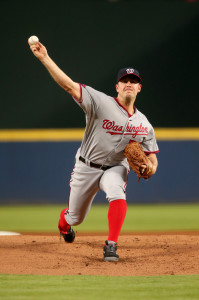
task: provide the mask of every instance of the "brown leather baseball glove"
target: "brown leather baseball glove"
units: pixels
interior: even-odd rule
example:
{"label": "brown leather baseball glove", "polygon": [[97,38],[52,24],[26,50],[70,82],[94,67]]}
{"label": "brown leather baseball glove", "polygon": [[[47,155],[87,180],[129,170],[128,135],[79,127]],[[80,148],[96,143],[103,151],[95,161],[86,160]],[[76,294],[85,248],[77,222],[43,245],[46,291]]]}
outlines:
{"label": "brown leather baseball glove", "polygon": [[[124,152],[125,156],[126,156],[131,169],[136,173],[138,177],[138,182],[140,179],[141,178],[148,179],[151,177],[152,173],[152,164],[144,152],[140,144],[136,142],[132,142],[125,147]],[[146,167],[144,170],[145,165]]]}

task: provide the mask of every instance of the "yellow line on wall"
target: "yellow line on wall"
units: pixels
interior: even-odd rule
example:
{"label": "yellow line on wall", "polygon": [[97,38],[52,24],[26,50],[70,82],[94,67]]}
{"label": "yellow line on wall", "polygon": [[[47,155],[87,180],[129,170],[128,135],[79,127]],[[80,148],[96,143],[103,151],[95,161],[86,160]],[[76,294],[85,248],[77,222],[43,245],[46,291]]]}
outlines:
{"label": "yellow line on wall", "polygon": [[52,142],[65,141],[78,141],[82,140],[84,133],[84,129],[27,129],[29,130],[24,129],[22,130],[0,130],[0,142],[37,142],[48,141]]}
{"label": "yellow line on wall", "polygon": [[[78,128],[80,129],[26,129],[4,130],[0,130],[0,142],[55,142],[76,141],[81,141],[83,137],[84,133],[84,129]],[[168,141],[177,140],[199,140],[199,128],[155,128],[155,132],[157,140],[164,140]]]}
{"label": "yellow line on wall", "polygon": [[199,128],[155,128],[155,133],[157,140],[199,140]]}

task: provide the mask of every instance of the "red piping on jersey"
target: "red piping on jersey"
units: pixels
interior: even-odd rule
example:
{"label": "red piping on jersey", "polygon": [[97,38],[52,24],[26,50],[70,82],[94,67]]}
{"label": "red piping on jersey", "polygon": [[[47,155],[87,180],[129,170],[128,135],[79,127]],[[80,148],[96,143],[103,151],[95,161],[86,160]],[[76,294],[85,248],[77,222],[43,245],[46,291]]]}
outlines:
{"label": "red piping on jersey", "polygon": [[150,154],[155,153],[159,153],[159,150],[155,151],[144,151],[147,155]]}
{"label": "red piping on jersey", "polygon": [[80,87],[80,101],[78,101],[74,96],[73,99],[78,103],[82,103],[83,102],[82,95],[82,86],[85,87],[85,85],[83,84],[78,83]]}
{"label": "red piping on jersey", "polygon": [[[118,104],[120,106],[127,112],[129,117],[130,117],[134,114],[130,114],[126,108],[121,104],[119,102],[117,98],[115,97],[113,97],[114,99]],[[135,112],[136,111],[136,107],[134,106],[133,105],[134,111]]]}

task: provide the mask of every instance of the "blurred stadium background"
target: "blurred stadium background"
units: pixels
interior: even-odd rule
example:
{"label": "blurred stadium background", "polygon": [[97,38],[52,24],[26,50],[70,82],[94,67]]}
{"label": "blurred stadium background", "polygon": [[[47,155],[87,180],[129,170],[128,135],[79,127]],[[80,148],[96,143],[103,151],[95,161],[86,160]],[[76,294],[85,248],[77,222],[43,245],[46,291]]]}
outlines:
{"label": "blurred stadium background", "polygon": [[[110,95],[115,96],[116,74],[121,67],[132,66],[139,70],[143,79],[143,88],[136,101],[136,105],[148,118],[155,128],[160,151],[158,155],[159,167],[157,174],[148,182],[137,183],[136,175],[130,172],[127,193],[129,203],[188,203],[199,202],[198,182],[199,124],[198,113],[199,27],[199,3],[195,1],[96,1],[67,1],[30,3],[23,1],[8,1],[0,2],[2,17],[1,77],[0,144],[0,204],[24,204],[35,203],[64,204],[68,200],[70,175],[74,164],[74,156],[82,138],[85,121],[84,113],[66,92],[53,82],[48,73],[30,52],[27,42],[28,36],[37,35],[47,48],[50,55],[55,61],[73,80],[89,85]],[[100,192],[93,203],[105,203],[105,196]]]}

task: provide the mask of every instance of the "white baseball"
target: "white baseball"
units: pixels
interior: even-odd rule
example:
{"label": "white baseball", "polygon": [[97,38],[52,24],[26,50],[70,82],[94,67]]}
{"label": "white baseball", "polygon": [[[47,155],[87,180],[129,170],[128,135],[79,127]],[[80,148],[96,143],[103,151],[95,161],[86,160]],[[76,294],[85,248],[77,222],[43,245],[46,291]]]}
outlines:
{"label": "white baseball", "polygon": [[31,36],[28,40],[29,44],[32,45],[37,44],[38,40],[39,41],[38,37],[33,35],[34,36]]}

